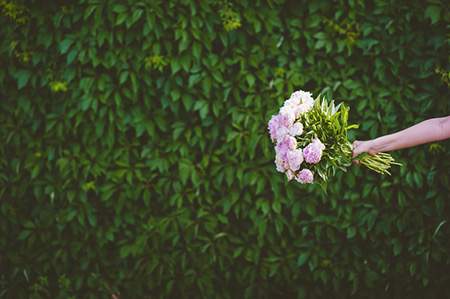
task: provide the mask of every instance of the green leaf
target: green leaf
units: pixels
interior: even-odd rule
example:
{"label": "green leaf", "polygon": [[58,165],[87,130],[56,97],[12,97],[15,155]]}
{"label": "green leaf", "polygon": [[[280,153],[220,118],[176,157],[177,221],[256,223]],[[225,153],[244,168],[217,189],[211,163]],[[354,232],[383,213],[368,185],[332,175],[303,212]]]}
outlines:
{"label": "green leaf", "polygon": [[244,249],[243,247],[239,247],[235,249],[233,253],[233,258],[236,258],[240,256]]}
{"label": "green leaf", "polygon": [[59,43],[59,49],[61,53],[62,54],[68,53],[67,52],[69,48],[72,44],[75,41],[71,38],[67,38],[63,40]]}
{"label": "green leaf", "polygon": [[350,239],[354,238],[356,234],[356,228],[354,227],[349,227],[347,230],[347,238]]}
{"label": "green leaf", "polygon": [[123,13],[127,11],[127,7],[125,5],[119,4],[115,4],[112,6],[112,10],[116,13],[121,14],[119,13]]}
{"label": "green leaf", "polygon": [[91,98],[87,96],[83,97],[80,103],[81,110],[84,111],[88,110],[91,104]]}
{"label": "green leaf", "polygon": [[27,70],[19,70],[16,74],[17,79],[18,89],[22,89],[27,83],[30,77],[31,73]]}
{"label": "green leaf", "polygon": [[277,214],[281,213],[281,205],[280,201],[276,200],[272,203],[272,207],[276,214],[277,212]]}
{"label": "green leaf", "polygon": [[191,170],[191,166],[188,162],[184,161],[181,161],[179,164],[179,175],[180,179],[183,184],[186,184],[188,178],[189,178]]}
{"label": "green leaf", "polygon": [[402,249],[402,245],[400,241],[398,239],[394,239],[393,242],[393,251],[395,256],[398,256],[400,253]]}
{"label": "green leaf", "polygon": [[77,214],[77,211],[72,209],[72,210],[69,211],[66,217],[66,220],[69,221],[73,220]]}
{"label": "green leaf", "polygon": [[177,89],[173,89],[170,93],[171,97],[173,101],[177,101],[180,98],[181,94],[179,90]]}
{"label": "green leaf", "polygon": [[128,14],[124,13],[120,13],[117,18],[115,24],[115,26],[121,25],[123,23],[127,20],[128,16]]}
{"label": "green leaf", "polygon": [[123,71],[120,75],[119,82],[121,85],[125,83],[128,77],[129,73],[128,71]]}
{"label": "green leaf", "polygon": [[193,55],[198,61],[200,58],[201,52],[201,48],[199,43],[198,42],[194,42],[192,47]]}
{"label": "green leaf", "polygon": [[78,50],[74,49],[72,49],[67,56],[67,61],[66,59],[67,64],[71,64],[74,60],[76,57],[78,53]]}
{"label": "green leaf", "polygon": [[130,19],[127,23],[128,28],[138,21],[141,17],[143,13],[143,10],[141,9],[137,9],[135,10],[134,10],[132,15]]}
{"label": "green leaf", "polygon": [[92,213],[88,213],[88,220],[89,224],[93,227],[95,227],[97,222],[95,215]]}
{"label": "green leaf", "polygon": [[96,123],[96,136],[99,137],[103,136],[104,130],[104,122],[100,120]]}
{"label": "green leaf", "polygon": [[304,252],[300,254],[297,260],[297,264],[300,268],[302,266],[308,261],[309,257],[309,253],[305,252]]}
{"label": "green leaf", "polygon": [[131,73],[130,76],[131,81],[133,90],[133,91],[136,95],[138,91],[138,84],[136,75],[133,73]]}
{"label": "green leaf", "polygon": [[314,35],[314,36],[316,39],[323,40],[327,38],[326,34],[323,32],[319,32],[315,34]]}
{"label": "green leaf", "polygon": [[96,5],[90,5],[85,11],[83,18],[84,20],[88,19],[91,14],[95,11],[98,6]]}
{"label": "green leaf", "polygon": [[261,201],[261,208],[262,210],[264,215],[267,215],[268,214],[270,210],[270,206],[268,202],[267,201],[263,201],[262,203]]}
{"label": "green leaf", "polygon": [[314,217],[315,215],[316,217],[316,212],[315,205],[313,203],[309,202],[306,205],[306,211],[309,215]]}
{"label": "green leaf", "polygon": [[447,222],[448,221],[444,220],[443,221],[442,220],[436,228],[432,236],[433,239],[436,238],[436,237],[440,230],[443,225],[447,223]]}
{"label": "green leaf", "polygon": [[267,225],[266,221],[263,219],[259,219],[257,222],[258,231],[259,237],[263,237],[266,231]]}
{"label": "green leaf", "polygon": [[432,24],[434,24],[438,22],[440,18],[441,13],[441,9],[439,6],[433,5],[429,5],[425,10],[425,18],[429,18],[430,19]]}
{"label": "green leaf", "polygon": [[291,212],[293,217],[296,218],[300,214],[300,210],[301,206],[299,202],[297,200],[293,205]]}
{"label": "green leaf", "polygon": [[249,86],[249,87],[253,87],[255,83],[255,77],[251,74],[247,74],[246,77],[247,82]]}
{"label": "green leaf", "polygon": [[37,177],[39,175],[40,169],[39,165],[35,165],[32,170],[31,174],[31,178],[33,179]]}
{"label": "green leaf", "polygon": [[185,33],[183,33],[181,41],[179,45],[179,53],[181,53],[188,48],[190,41],[187,34]]}
{"label": "green leaf", "polygon": [[21,232],[20,233],[18,237],[18,239],[23,241],[24,240],[26,239],[31,235],[32,231],[28,230],[24,230]]}

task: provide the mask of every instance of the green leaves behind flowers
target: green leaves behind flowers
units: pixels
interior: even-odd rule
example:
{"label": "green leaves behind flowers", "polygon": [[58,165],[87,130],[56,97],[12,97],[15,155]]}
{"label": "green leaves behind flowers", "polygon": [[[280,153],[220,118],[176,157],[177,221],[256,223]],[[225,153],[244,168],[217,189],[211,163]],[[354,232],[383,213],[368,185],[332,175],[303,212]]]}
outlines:
{"label": "green leaves behind flowers", "polygon": [[324,96],[320,95],[316,98],[312,109],[301,117],[301,121],[305,129],[305,133],[298,138],[299,146],[303,148],[310,143],[313,138],[317,138],[326,146],[320,163],[310,166],[311,170],[316,173],[323,181],[327,181],[329,177],[334,175],[338,169],[345,171],[351,164],[352,148],[347,135],[348,129],[357,128],[357,125],[348,125],[348,119],[349,109],[346,105],[342,103],[335,105],[334,101],[328,101]]}

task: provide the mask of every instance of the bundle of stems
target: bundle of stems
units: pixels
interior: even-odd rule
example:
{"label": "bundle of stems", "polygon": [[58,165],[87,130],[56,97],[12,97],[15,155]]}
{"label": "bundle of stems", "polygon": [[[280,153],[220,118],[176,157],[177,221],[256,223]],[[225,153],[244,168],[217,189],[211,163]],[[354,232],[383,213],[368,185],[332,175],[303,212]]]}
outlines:
{"label": "bundle of stems", "polygon": [[361,165],[362,165],[378,173],[382,174],[386,174],[390,175],[390,172],[388,171],[392,165],[396,165],[401,166],[402,164],[397,162],[396,163],[394,159],[390,154],[386,153],[378,153],[374,155],[371,155],[367,153],[363,153],[357,157],[357,159]]}

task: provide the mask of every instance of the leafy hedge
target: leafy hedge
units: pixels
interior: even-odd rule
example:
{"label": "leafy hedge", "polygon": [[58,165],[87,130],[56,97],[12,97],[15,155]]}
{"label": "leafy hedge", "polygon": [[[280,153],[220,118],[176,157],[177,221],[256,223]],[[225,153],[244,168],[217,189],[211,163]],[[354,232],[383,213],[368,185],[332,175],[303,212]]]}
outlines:
{"label": "leafy hedge", "polygon": [[327,93],[351,107],[351,121],[362,125],[352,138],[370,138],[403,128],[426,118],[449,114],[449,15],[445,1],[319,1],[220,1],[166,0],[138,1],[126,0],[32,1],[0,0],[0,298],[107,298],[120,293],[121,298],[366,298],[444,297],[450,293],[450,205],[448,141],[394,153],[405,166],[394,170],[392,177],[382,177],[354,166],[349,173],[340,173],[323,193],[319,188],[290,183],[274,169],[272,148],[266,129],[267,121],[293,89]]}

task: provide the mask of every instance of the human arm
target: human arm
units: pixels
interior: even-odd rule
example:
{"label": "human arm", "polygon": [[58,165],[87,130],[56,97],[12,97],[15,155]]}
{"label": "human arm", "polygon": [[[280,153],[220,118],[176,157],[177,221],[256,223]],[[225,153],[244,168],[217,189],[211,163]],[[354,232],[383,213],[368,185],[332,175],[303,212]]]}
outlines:
{"label": "human arm", "polygon": [[366,152],[373,155],[379,152],[385,152],[407,148],[431,142],[443,140],[450,138],[450,114],[449,116],[425,120],[417,124],[398,132],[366,141],[355,141],[353,144],[353,157],[355,157],[362,153]]}

